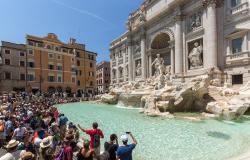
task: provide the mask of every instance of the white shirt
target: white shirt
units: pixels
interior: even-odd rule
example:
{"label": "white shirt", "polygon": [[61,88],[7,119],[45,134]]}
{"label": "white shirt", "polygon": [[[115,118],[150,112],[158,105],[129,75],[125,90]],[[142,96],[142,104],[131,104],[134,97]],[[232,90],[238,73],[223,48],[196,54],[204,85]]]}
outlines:
{"label": "white shirt", "polygon": [[14,156],[10,153],[6,153],[5,155],[0,158],[0,160],[16,160]]}
{"label": "white shirt", "polygon": [[24,127],[20,127],[22,128],[16,128],[14,131],[15,134],[16,132],[16,137],[23,137],[26,130],[26,128]]}

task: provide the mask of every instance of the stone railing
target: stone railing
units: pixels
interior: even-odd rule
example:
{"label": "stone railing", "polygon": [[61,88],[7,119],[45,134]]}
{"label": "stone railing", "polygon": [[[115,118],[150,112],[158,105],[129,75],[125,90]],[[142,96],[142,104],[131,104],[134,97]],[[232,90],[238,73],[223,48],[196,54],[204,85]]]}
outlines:
{"label": "stone railing", "polygon": [[237,64],[238,65],[248,63],[250,62],[250,51],[246,51],[248,52],[242,52],[235,54],[226,55],[226,65],[228,66]]}
{"label": "stone railing", "polygon": [[237,15],[249,10],[249,2],[247,0],[243,0],[241,4],[237,6],[232,8],[231,10],[231,14],[233,15]]}

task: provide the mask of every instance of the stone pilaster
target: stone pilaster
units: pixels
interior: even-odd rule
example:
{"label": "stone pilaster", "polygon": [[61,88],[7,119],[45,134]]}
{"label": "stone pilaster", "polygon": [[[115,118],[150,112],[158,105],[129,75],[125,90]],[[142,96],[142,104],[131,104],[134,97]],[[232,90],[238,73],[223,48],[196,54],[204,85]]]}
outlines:
{"label": "stone pilaster", "polygon": [[174,46],[175,48],[174,44],[175,45],[173,41],[170,42],[171,56],[171,75],[174,75],[175,73],[175,64],[174,66],[175,62]]}
{"label": "stone pilaster", "polygon": [[209,5],[212,5],[210,4],[217,6],[215,7],[219,7],[223,6],[224,2],[224,0],[203,0],[203,5],[206,9]]}
{"label": "stone pilaster", "polygon": [[206,14],[206,26],[204,26],[205,30],[205,38],[204,42],[207,42],[203,45],[205,45],[204,56],[203,54],[204,60],[204,66],[207,70],[207,68],[217,67],[217,31],[216,12],[216,7],[217,7],[222,3],[216,0],[204,0],[203,3],[204,7],[206,7],[204,11],[204,14]]}
{"label": "stone pilaster", "polygon": [[146,78],[146,70],[147,72],[146,65],[146,35],[144,30],[141,35],[141,60],[142,66],[141,64],[142,70],[142,79],[145,80],[146,80],[147,76]]}
{"label": "stone pilaster", "polygon": [[183,16],[181,15],[179,15],[175,17],[175,74],[182,74],[183,70],[183,41],[182,26]]}
{"label": "stone pilaster", "polygon": [[129,76],[129,81],[133,81],[133,69],[132,54],[132,42],[131,38],[128,38],[127,42],[128,52],[128,62]]}

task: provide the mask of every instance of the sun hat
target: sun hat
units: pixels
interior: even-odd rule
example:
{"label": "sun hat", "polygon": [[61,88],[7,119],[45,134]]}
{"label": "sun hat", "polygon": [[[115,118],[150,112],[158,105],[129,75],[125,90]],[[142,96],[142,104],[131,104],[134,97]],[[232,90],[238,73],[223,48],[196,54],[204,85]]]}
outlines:
{"label": "sun hat", "polygon": [[35,157],[33,153],[29,152],[24,152],[20,157],[21,160],[29,160],[34,158]]}
{"label": "sun hat", "polygon": [[128,136],[126,135],[122,135],[121,138],[122,141],[124,142],[128,141]]}
{"label": "sun hat", "polygon": [[12,141],[11,139],[5,147],[6,148],[8,149],[16,147],[19,143],[19,142],[13,139]]}
{"label": "sun hat", "polygon": [[42,148],[46,148],[50,146],[51,146],[52,143],[51,138],[47,137],[48,138],[44,138],[40,144],[41,149]]}

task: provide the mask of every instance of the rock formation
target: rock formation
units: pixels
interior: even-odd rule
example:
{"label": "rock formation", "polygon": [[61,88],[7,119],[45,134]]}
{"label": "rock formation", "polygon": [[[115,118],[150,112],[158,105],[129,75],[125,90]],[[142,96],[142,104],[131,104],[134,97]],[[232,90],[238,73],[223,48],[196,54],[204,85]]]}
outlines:
{"label": "rock formation", "polygon": [[230,88],[225,84],[222,88],[221,73],[217,68],[213,68],[204,75],[186,79],[185,82],[178,82],[178,80],[174,80],[173,77],[169,78],[169,73],[160,72],[160,74],[152,77],[145,81],[127,82],[118,87],[111,88],[111,93],[102,97],[102,102],[112,104],[117,104],[127,106],[140,107],[146,115],[153,116],[157,116],[172,117],[170,113],[179,112],[203,112],[204,117],[220,117],[229,120],[237,119],[238,118],[245,113],[250,106],[250,82],[238,92]]}

